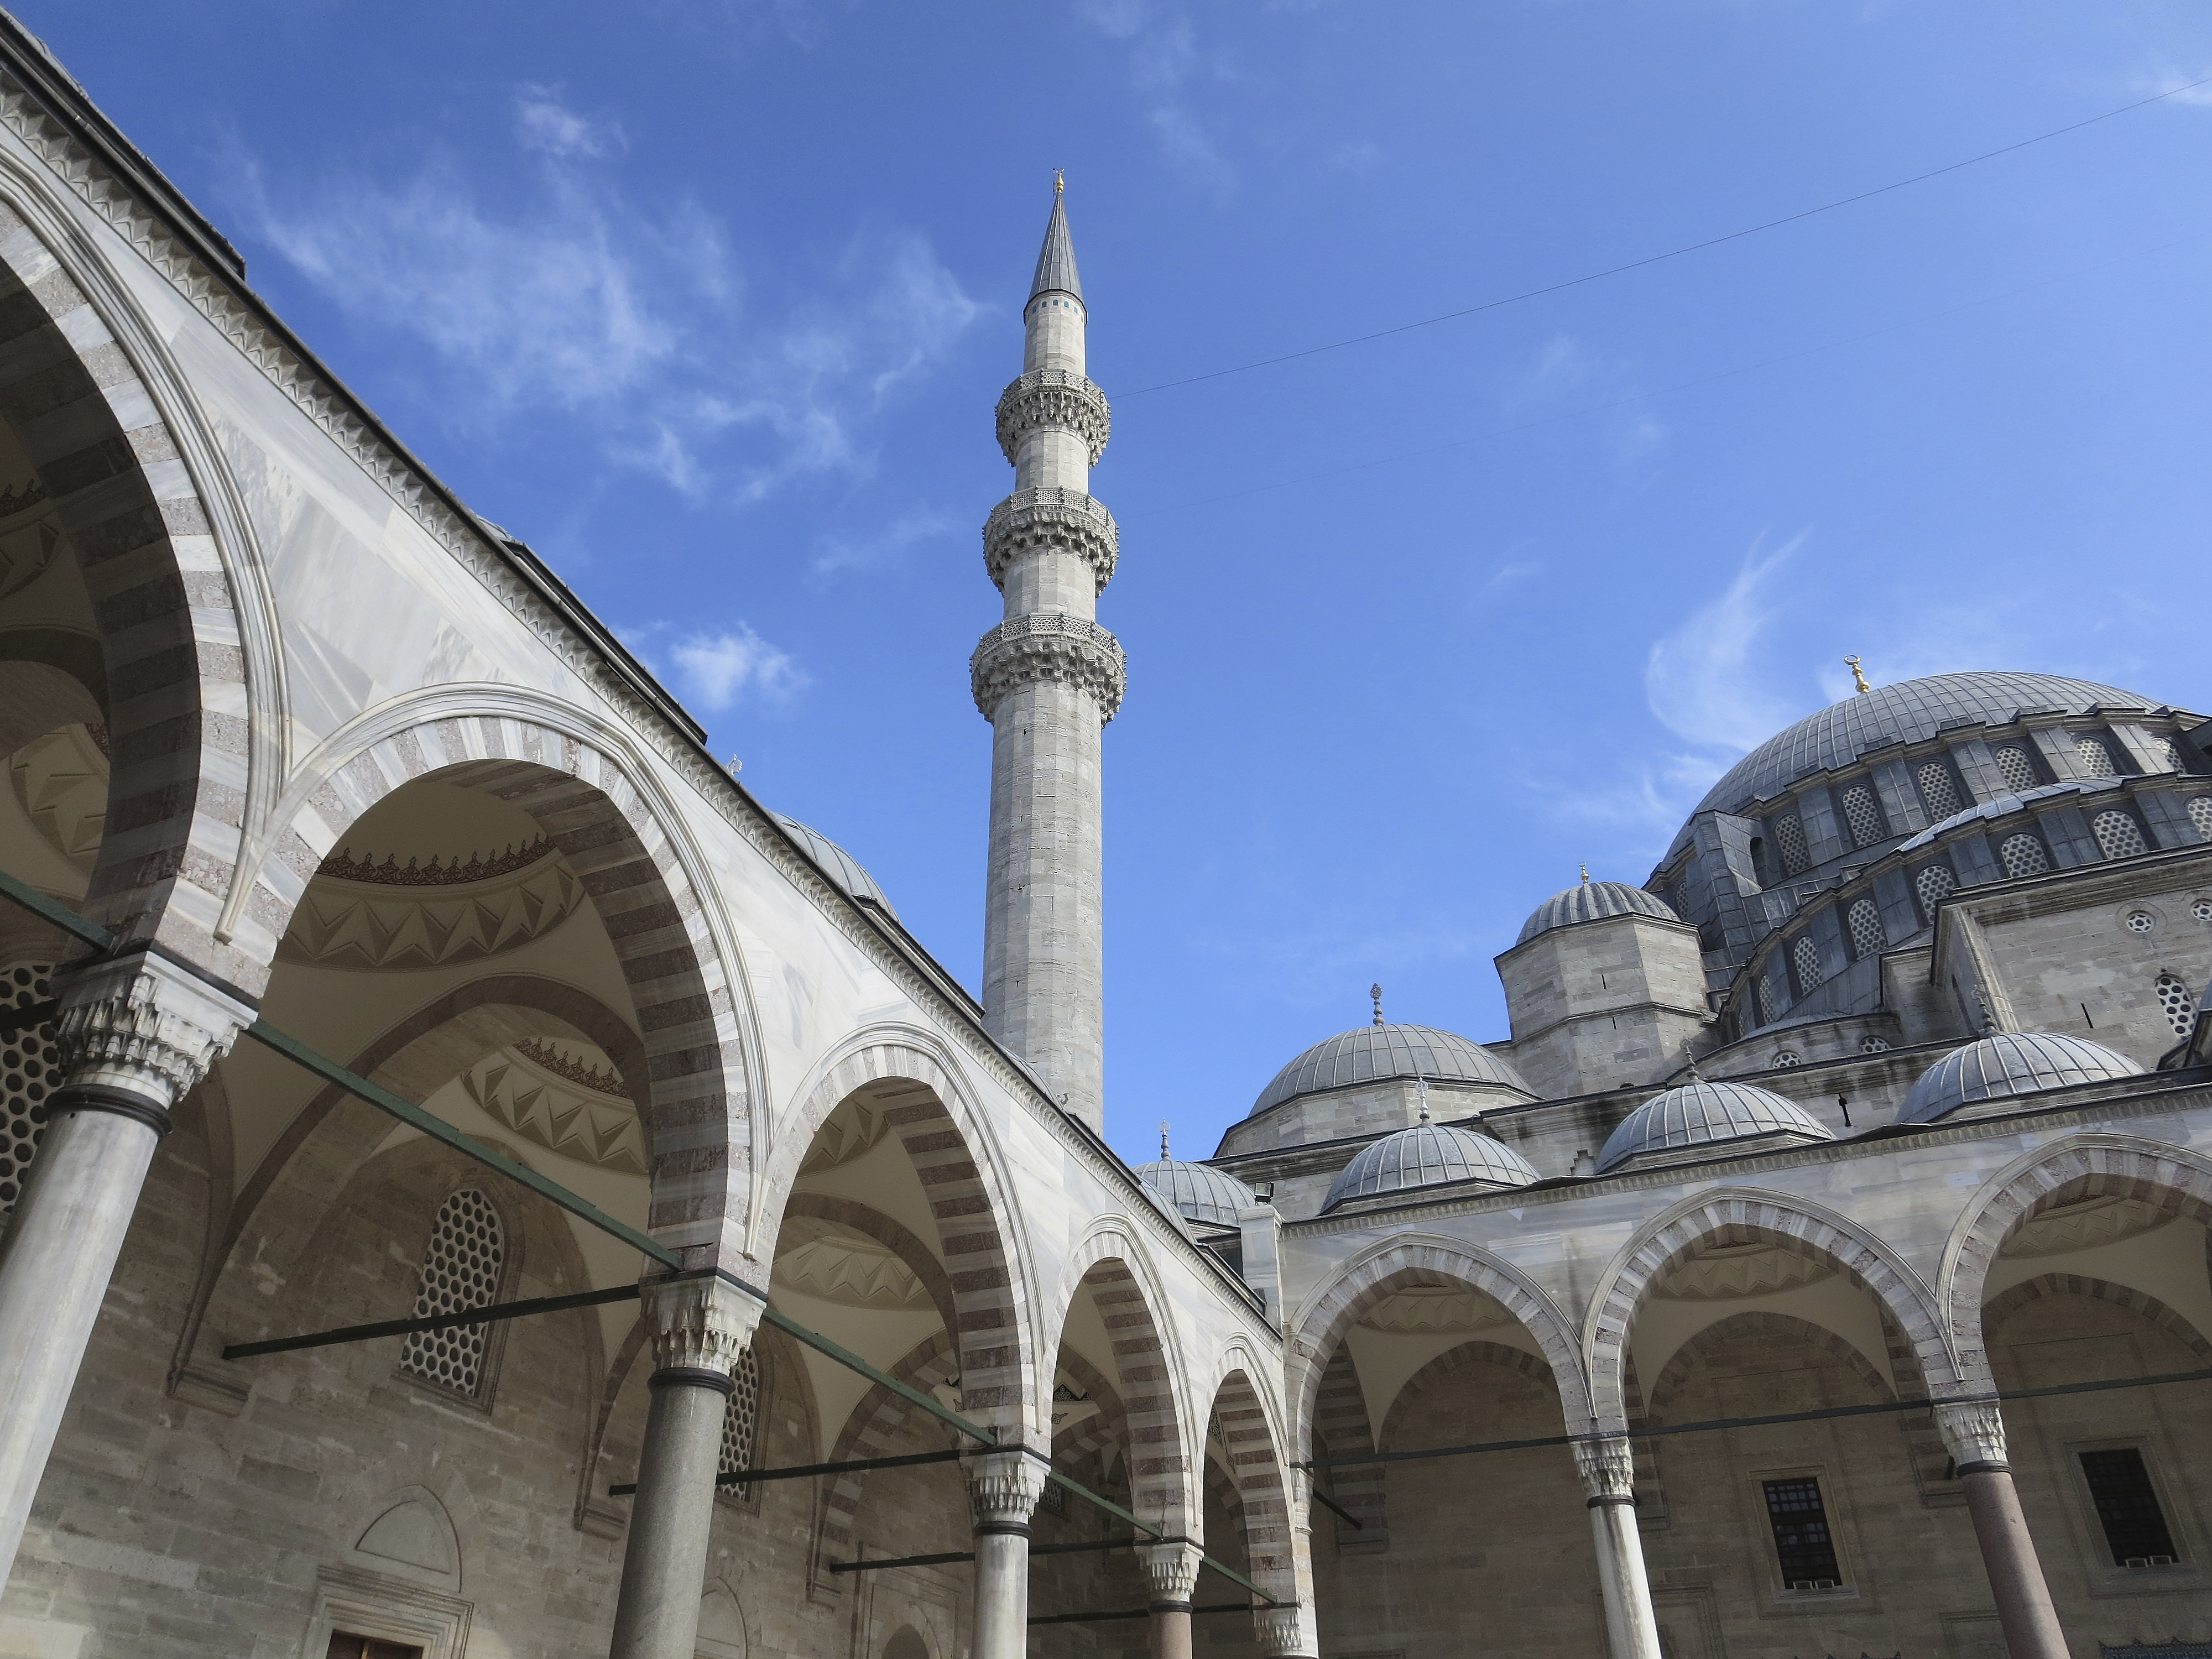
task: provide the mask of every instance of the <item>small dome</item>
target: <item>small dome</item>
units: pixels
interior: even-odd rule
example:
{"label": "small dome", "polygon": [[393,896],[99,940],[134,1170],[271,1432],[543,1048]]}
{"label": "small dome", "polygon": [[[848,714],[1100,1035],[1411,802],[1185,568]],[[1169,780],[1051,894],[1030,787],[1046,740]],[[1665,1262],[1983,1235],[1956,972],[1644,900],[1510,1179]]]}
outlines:
{"label": "small dome", "polygon": [[1776,1093],[1747,1084],[1698,1080],[1666,1091],[1632,1111],[1613,1133],[1599,1156],[1596,1169],[1601,1175],[1638,1156],[1780,1133],[1820,1140],[1832,1139],[1832,1134],[1797,1104]]}
{"label": "small dome", "polygon": [[1257,1206],[1261,1201],[1250,1188],[1226,1173],[1205,1164],[1164,1158],[1139,1166],[1135,1171],[1139,1180],[1189,1221],[1234,1227],[1239,1210]]}
{"label": "small dome", "polygon": [[1312,1047],[1285,1066],[1255,1101],[1252,1115],[1299,1096],[1360,1083],[1425,1078],[1435,1082],[1462,1082],[1510,1089],[1532,1100],[1535,1094],[1510,1065],[1469,1039],[1431,1028],[1405,1024],[1376,1024],[1346,1032]]}
{"label": "small dome", "polygon": [[1544,933],[1558,927],[1624,915],[1644,915],[1670,921],[1680,921],[1674,911],[1656,896],[1643,889],[1618,882],[1583,882],[1552,896],[1530,915],[1521,930],[1516,944],[1525,943]]}
{"label": "small dome", "polygon": [[874,903],[896,919],[897,913],[866,869],[838,844],[790,817],[770,810],[769,816],[802,848],[836,886],[849,897]]}
{"label": "small dome", "polygon": [[1324,1212],[1343,1200],[1472,1180],[1491,1182],[1502,1188],[1530,1186],[1541,1177],[1520,1155],[1492,1137],[1458,1127],[1425,1122],[1385,1136],[1362,1149],[1334,1179],[1322,1207]]}
{"label": "small dome", "polygon": [[2143,1068],[2132,1060],[2100,1044],[2071,1036],[2036,1033],[1998,1033],[1963,1046],[1936,1062],[1915,1083],[1899,1109],[1897,1121],[1901,1124],[1929,1123],[1966,1104],[2087,1083],[2140,1075]]}

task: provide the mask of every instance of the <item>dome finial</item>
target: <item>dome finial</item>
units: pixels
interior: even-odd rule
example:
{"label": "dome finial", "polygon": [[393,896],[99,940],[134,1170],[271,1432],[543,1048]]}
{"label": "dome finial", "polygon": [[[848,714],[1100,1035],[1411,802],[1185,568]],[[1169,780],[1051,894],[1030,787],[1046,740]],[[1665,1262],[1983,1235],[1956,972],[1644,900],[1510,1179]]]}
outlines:
{"label": "dome finial", "polygon": [[1428,1083],[1425,1078],[1417,1079],[1418,1121],[1424,1125],[1430,1123],[1431,1115],[1427,1101]]}
{"label": "dome finial", "polygon": [[1844,663],[1850,667],[1854,677],[1856,691],[1859,694],[1867,694],[1873,689],[1863,672],[1861,658],[1855,653],[1844,658]]}
{"label": "dome finial", "polygon": [[1160,1156],[1163,1162],[1170,1160],[1169,1140],[1170,1123],[1164,1119],[1159,1124],[1160,1138]]}
{"label": "dome finial", "polygon": [[1370,986],[1370,995],[1374,1008],[1372,1023],[1375,1027],[1382,1027],[1384,1024],[1382,1005],[1382,988],[1378,982]]}
{"label": "dome finial", "polygon": [[1064,169],[1056,168],[1054,191],[1056,198],[1064,194]]}
{"label": "dome finial", "polygon": [[1590,880],[1586,861],[1579,865],[1581,884],[1587,885]]}

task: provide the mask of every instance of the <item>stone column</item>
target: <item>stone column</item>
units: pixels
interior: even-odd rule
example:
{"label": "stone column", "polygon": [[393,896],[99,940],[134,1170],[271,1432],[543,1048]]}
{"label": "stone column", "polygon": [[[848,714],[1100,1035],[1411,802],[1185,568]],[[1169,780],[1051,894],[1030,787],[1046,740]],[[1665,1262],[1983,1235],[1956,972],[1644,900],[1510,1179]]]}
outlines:
{"label": "stone column", "polygon": [[67,1081],[50,1097],[49,1124],[0,1249],[0,1583],[5,1583],[155,1151],[173,1126],[171,1110],[256,1015],[251,1006],[164,958],[143,952],[74,969],[63,981],[58,1030]]}
{"label": "stone column", "polygon": [[1024,1659],[1027,1650],[1030,1518],[1043,1489],[1048,1462],[1042,1454],[1017,1446],[974,1457],[966,1466],[974,1516],[975,1555],[971,1659]]}
{"label": "stone column", "polygon": [[2010,1659],[2067,1659],[2068,1649],[2019,1501],[2007,1454],[2006,1437],[1998,1407],[1993,1402],[1936,1404],[1932,1409],[1940,1433],[1965,1487],[1968,1507]]}
{"label": "stone column", "polygon": [[611,1654],[614,1659],[692,1659],[696,1647],[725,1413],[739,1358],[754,1336],[764,1304],[761,1298],[719,1275],[647,1280],[641,1297],[653,1334],[656,1368],[649,1381],[650,1403],[625,1551]]}
{"label": "stone column", "polygon": [[1193,1659],[1191,1602],[1203,1553],[1200,1547],[1184,1539],[1140,1547],[1139,1552],[1146,1573],[1149,1590],[1148,1610],[1151,1659]]}
{"label": "stone column", "polygon": [[1635,1512],[1632,1449],[1626,1437],[1615,1436],[1595,1441],[1576,1441],[1573,1450],[1591,1519],[1611,1659],[1661,1659],[1661,1650]]}

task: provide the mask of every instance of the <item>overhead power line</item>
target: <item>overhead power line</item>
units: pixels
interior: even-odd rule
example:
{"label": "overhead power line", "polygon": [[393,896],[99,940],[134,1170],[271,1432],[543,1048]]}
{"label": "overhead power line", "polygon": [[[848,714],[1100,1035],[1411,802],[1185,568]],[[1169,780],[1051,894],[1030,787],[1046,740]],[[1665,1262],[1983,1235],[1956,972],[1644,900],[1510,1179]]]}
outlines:
{"label": "overhead power line", "polygon": [[1710,249],[1848,207],[2060,137],[2211,84],[2210,76],[2083,119],[1901,179],[1754,225],[1579,276],[1425,319],[1249,362],[1144,387],[1118,395],[1117,401],[1220,379],[1424,329],[1591,283]]}

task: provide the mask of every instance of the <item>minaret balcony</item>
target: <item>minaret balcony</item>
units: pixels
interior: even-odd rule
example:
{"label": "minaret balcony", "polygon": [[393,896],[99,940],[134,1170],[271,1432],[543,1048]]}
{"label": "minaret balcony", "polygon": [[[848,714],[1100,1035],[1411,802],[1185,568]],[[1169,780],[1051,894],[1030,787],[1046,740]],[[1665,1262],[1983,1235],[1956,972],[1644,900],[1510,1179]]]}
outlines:
{"label": "minaret balcony", "polygon": [[1023,437],[1033,431],[1049,428],[1069,431],[1087,441],[1091,465],[1097,465],[1110,435],[1110,410],[1103,391],[1085,376],[1066,370],[1046,368],[1024,373],[1004,391],[996,408],[997,432],[1002,451],[1010,464],[1016,463]]}
{"label": "minaret balcony", "polygon": [[997,504],[982,529],[987,569],[994,584],[1004,590],[1007,571],[1018,558],[1030,553],[1063,553],[1083,558],[1092,568],[1097,592],[1102,593],[1113,575],[1118,556],[1118,527],[1108,508],[1087,493],[1058,485],[1018,490]]}
{"label": "minaret balcony", "polygon": [[1049,611],[1009,618],[983,635],[971,657],[971,687],[979,712],[990,720],[1006,697],[1021,688],[1042,682],[1065,685],[1088,693],[1099,708],[1102,725],[1112,721],[1126,689],[1126,656],[1115,635],[1091,621]]}

